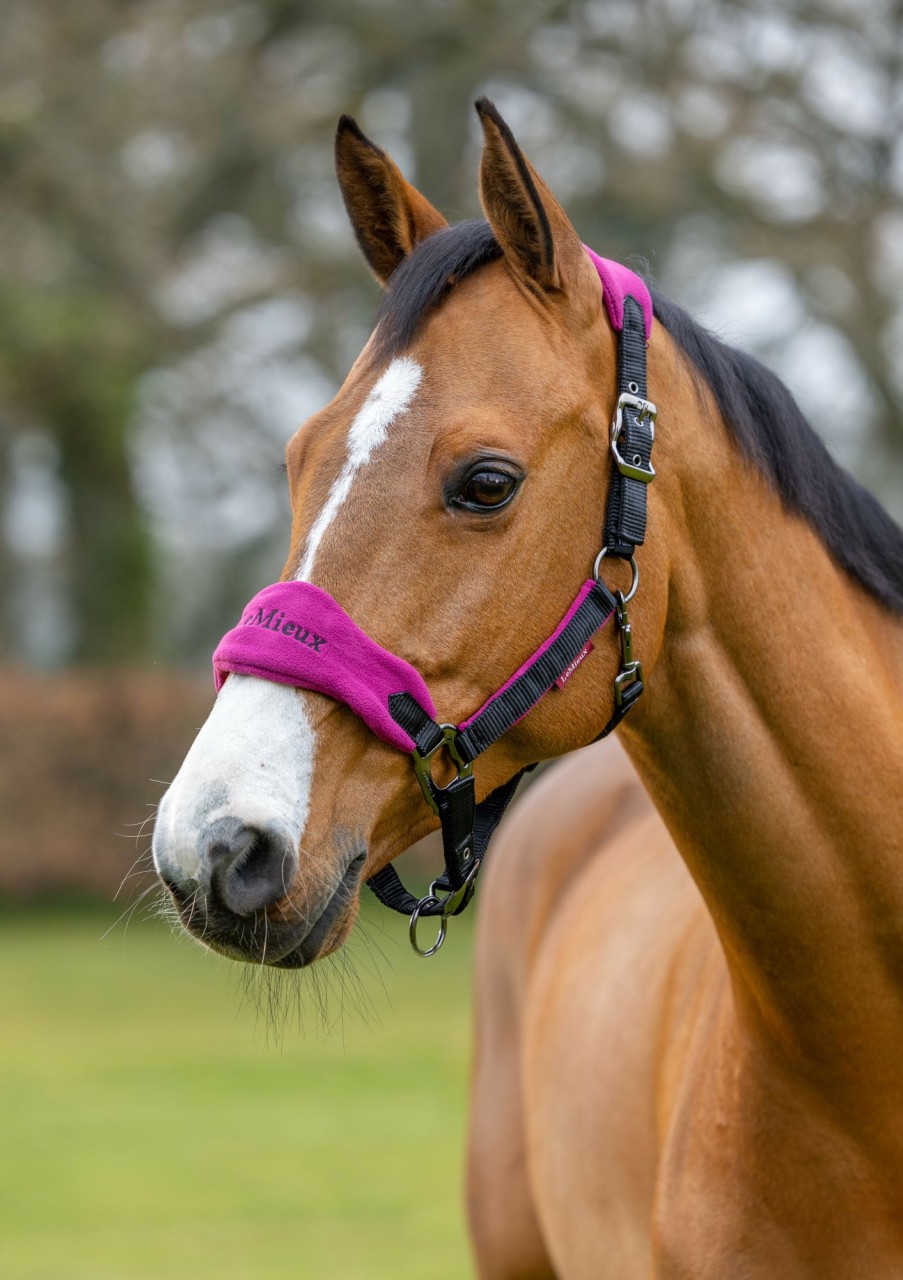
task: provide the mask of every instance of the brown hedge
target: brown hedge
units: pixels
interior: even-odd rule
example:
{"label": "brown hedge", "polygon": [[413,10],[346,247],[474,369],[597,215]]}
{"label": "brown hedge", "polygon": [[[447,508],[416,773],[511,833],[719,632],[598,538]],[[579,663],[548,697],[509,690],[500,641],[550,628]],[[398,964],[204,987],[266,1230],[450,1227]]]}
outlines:
{"label": "brown hedge", "polygon": [[107,671],[45,676],[13,670],[0,671],[0,897],[11,898],[74,893],[112,897],[137,856],[149,848],[151,822],[140,832],[139,827],[163,792],[166,779],[172,777],[213,701],[212,681],[164,672]]}

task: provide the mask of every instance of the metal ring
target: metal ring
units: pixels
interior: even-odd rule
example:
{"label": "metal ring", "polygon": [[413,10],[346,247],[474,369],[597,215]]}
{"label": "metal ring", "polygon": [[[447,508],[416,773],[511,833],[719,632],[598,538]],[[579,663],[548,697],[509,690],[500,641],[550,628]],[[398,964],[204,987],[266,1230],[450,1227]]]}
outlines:
{"label": "metal ring", "polygon": [[417,927],[421,912],[427,905],[434,904],[439,905],[439,901],[433,894],[429,894],[419,901],[410,918],[409,931],[409,939],[416,954],[423,958],[428,958],[437,953],[444,941],[447,931],[447,918],[445,914],[440,915],[439,933],[433,945],[427,949],[421,948],[417,940]]}
{"label": "metal ring", "polygon": [[[623,596],[623,601],[626,605],[633,598],[638,588],[640,576],[638,567],[634,556],[626,557],[630,565],[632,572],[632,581],[629,592]],[[609,548],[606,546],[600,550],[595,560],[593,568],[593,575],[595,579],[599,579],[601,564],[602,560],[609,554]]]}

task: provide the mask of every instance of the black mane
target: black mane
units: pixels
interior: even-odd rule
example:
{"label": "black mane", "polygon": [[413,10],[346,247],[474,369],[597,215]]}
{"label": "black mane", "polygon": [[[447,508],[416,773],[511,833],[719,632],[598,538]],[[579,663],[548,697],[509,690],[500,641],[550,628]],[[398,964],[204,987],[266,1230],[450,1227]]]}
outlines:
{"label": "black mane", "polygon": [[[836,560],[862,586],[892,611],[903,614],[903,533],[873,495],[836,463],[780,379],[755,358],[720,341],[651,285],[655,314],[712,392],[720,414],[742,453],[760,469],[780,496],[786,509],[806,519]],[[482,219],[455,224],[429,237],[395,270],[379,306],[376,351],[385,360],[407,349],[426,315],[439,306],[459,281],[502,254],[489,225]]]}

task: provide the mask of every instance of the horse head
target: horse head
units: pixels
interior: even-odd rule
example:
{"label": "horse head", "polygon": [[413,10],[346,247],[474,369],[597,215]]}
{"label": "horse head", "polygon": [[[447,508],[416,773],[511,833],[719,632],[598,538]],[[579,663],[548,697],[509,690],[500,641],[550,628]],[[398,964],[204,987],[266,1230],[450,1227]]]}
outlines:
{"label": "horse head", "polygon": [[[486,220],[451,226],[349,118],[341,119],[336,140],[337,177],[357,240],[383,291],[375,330],[334,400],[299,429],[286,450],[293,526],[282,582],[307,582],[325,593],[373,642],[420,673],[441,720],[457,724],[475,711],[552,633],[591,570],[600,548],[611,466],[609,429],[617,384],[617,341],[601,304],[600,275],[559,204],[531,166],[493,105],[477,104],[484,135],[479,192]],[[213,948],[240,959],[296,968],[339,947],[353,925],[361,884],[438,823],[422,798],[409,760],[338,697],[247,674],[234,667],[160,807],[154,839],[154,862],[188,929]],[[613,627],[600,633],[573,672],[482,754],[475,772],[476,798],[486,797],[527,766],[591,742],[613,717],[613,683],[623,656]],[[635,604],[648,668],[663,628],[666,575],[644,550],[644,588]],[[317,630],[287,610],[272,615],[292,644],[316,648]],[[611,561],[604,568],[612,589],[630,584],[627,565]],[[440,753],[432,764],[438,786],[454,771]]]}

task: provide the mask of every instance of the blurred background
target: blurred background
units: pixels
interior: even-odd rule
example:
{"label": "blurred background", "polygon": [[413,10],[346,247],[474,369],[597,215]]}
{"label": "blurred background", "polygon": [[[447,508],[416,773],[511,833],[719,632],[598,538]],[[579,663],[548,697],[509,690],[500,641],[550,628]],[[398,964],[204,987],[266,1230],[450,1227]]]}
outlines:
{"label": "blurred background", "polygon": [[297,425],[332,396],[370,331],[377,293],[355,248],[332,174],[332,136],[338,114],[350,111],[450,219],[475,216],[478,133],[472,99],[491,96],[590,244],[610,257],[646,259],[661,284],[720,335],[757,353],[785,378],[836,456],[903,517],[903,5],[897,0],[260,0],[234,4],[195,0],[0,0],[0,947],[5,951],[0,1018],[0,1275],[12,1277],[452,1277],[470,1273],[458,1195],[469,1033],[467,927],[430,968],[408,960],[403,924],[368,909],[357,943],[357,978],[338,963],[313,986],[251,982],[169,934],[142,895],[148,817],[210,705],[209,651],[250,593],[279,574],[289,534],[282,449]]}

